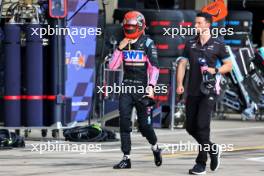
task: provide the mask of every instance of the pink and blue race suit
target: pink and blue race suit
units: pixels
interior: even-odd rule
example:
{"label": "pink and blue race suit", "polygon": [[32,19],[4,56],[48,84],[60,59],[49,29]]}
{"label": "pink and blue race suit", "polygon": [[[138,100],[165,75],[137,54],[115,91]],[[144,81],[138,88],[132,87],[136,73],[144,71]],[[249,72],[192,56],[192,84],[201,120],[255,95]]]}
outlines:
{"label": "pink and blue race suit", "polygon": [[112,59],[109,64],[109,68],[114,70],[118,68],[123,62],[124,64],[124,80],[129,80],[151,85],[155,86],[157,82],[159,74],[158,64],[157,57],[157,51],[155,46],[152,40],[145,36],[143,36],[135,43],[131,45],[130,51],[127,45],[122,51],[116,49],[114,52]]}
{"label": "pink and blue race suit", "polygon": [[[159,74],[159,69],[157,57],[157,50],[152,40],[143,34],[136,42],[125,47],[122,51],[117,49],[115,50],[112,58],[109,64],[109,68],[113,70],[118,69],[123,63],[124,73],[123,86],[133,86],[137,88],[141,86],[147,87],[148,85],[155,86],[157,82]],[[130,132],[132,131],[131,115],[133,107],[135,107],[137,111],[139,129],[144,137],[146,137],[149,143],[153,145],[157,144],[157,138],[153,129],[149,111],[147,107],[143,106],[139,100],[145,93],[139,93],[136,88],[136,92],[121,93],[119,100],[120,124],[121,146],[122,151],[126,155],[130,154],[131,146]]]}

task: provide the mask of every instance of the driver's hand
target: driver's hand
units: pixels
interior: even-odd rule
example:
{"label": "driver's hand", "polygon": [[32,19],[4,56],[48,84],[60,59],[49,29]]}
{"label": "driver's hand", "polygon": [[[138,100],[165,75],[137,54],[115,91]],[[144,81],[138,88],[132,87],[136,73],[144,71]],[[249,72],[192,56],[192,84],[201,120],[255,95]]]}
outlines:
{"label": "driver's hand", "polygon": [[131,39],[125,38],[120,42],[118,49],[119,48],[121,50],[127,46]]}
{"label": "driver's hand", "polygon": [[154,88],[152,86],[148,86],[146,90],[147,96],[151,98],[154,98]]}

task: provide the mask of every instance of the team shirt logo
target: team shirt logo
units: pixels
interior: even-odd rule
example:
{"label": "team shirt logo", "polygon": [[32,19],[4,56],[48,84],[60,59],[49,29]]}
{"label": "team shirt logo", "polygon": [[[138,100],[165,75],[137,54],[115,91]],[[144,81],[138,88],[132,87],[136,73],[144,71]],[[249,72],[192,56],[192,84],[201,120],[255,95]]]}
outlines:
{"label": "team shirt logo", "polygon": [[140,62],[144,61],[144,51],[136,50],[124,50],[123,53],[123,57],[125,60],[126,61]]}

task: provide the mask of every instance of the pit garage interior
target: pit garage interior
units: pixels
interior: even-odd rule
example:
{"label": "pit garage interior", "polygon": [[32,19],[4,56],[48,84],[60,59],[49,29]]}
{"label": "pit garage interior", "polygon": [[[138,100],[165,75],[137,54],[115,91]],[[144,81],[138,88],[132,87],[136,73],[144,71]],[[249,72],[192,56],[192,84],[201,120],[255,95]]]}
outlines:
{"label": "pit garage interior", "polygon": [[[193,27],[196,13],[215,0],[130,0],[69,0],[61,1],[63,6],[62,13],[52,13],[52,5],[56,0],[1,0],[0,44],[0,139],[9,134],[8,140],[1,140],[0,151],[0,175],[71,175],[75,174],[82,175],[187,175],[189,170],[193,165],[197,152],[192,149],[182,151],[176,150],[176,146],[196,143],[188,134],[185,129],[185,109],[184,100],[187,95],[180,96],[176,95],[176,83],[177,59],[183,53],[185,41],[193,36],[177,36],[173,37],[164,35],[164,27],[178,28],[180,26]],[[217,172],[206,171],[208,175],[263,175],[264,151],[264,128],[263,124],[264,116],[264,1],[260,0],[223,0],[228,10],[228,15],[220,21],[213,23],[212,28],[233,28],[235,35],[227,36],[219,36],[230,48],[238,72],[234,70],[223,78],[223,91],[212,115],[211,130],[211,137],[218,143],[233,148],[223,152],[221,166]],[[138,10],[145,16],[147,25],[146,34],[153,39],[158,50],[158,59],[160,66],[159,86],[165,85],[169,87],[169,92],[155,95],[155,105],[152,111],[153,125],[159,139],[158,143],[163,149],[163,164],[160,168],[155,166],[149,144],[142,137],[138,130],[135,109],[132,114],[133,127],[132,138],[132,170],[115,171],[111,168],[121,158],[119,130],[118,94],[97,93],[97,86],[121,84],[122,80],[122,68],[114,72],[107,69],[107,61],[111,58],[113,51],[124,36],[121,24],[125,13],[130,10]],[[86,29],[85,33],[79,32],[76,36],[70,35],[47,35],[32,37],[31,28],[59,28],[67,27],[72,31],[78,31],[82,28]],[[65,131],[78,126],[95,130],[98,136],[75,141],[65,137]],[[72,151],[47,151],[47,145],[55,146],[60,144],[80,147]],[[90,150],[80,148],[83,146],[90,147]]]}

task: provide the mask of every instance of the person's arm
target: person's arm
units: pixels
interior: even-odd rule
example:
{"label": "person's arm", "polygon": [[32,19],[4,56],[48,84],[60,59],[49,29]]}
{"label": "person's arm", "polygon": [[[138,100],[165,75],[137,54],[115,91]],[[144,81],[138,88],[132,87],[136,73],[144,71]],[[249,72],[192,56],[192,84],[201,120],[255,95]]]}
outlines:
{"label": "person's arm", "polygon": [[147,57],[148,68],[147,70],[149,77],[147,92],[149,97],[153,98],[154,96],[154,87],[156,86],[159,76],[159,69],[158,58],[157,51],[156,47],[154,43],[151,39],[147,39],[147,43],[148,41],[149,43],[147,47],[147,53],[146,51]]}
{"label": "person's arm", "polygon": [[183,81],[184,79],[187,63],[188,63],[189,53],[190,48],[189,47],[189,43],[188,40],[185,44],[185,47],[183,52],[182,57],[179,62],[177,68],[177,75],[176,79],[177,83],[177,91],[176,89],[177,94],[182,94],[184,91]]}
{"label": "person's arm", "polygon": [[225,74],[231,72],[232,68],[232,63],[230,59],[225,59],[224,61],[223,59],[223,64],[218,70],[219,73],[221,74]]}
{"label": "person's arm", "polygon": [[123,57],[122,51],[118,49],[116,49],[113,54],[111,60],[109,62],[108,68],[112,70],[116,70],[122,63]]}
{"label": "person's arm", "polygon": [[124,49],[128,43],[129,43],[130,39],[124,38],[120,43],[118,47],[114,52],[112,57],[109,63],[108,68],[112,70],[115,70],[122,64],[123,60],[123,56],[122,49]]}
{"label": "person's arm", "polygon": [[[218,67],[218,73],[223,74],[224,74],[228,73],[232,71],[232,62],[229,58],[225,58],[227,59],[222,60],[223,64],[219,69]],[[213,68],[209,67],[207,71],[212,74],[216,74],[216,68]]]}
{"label": "person's arm", "polygon": [[[223,65],[219,68],[218,69],[218,73],[223,74],[224,74],[228,73],[232,71],[232,62],[230,58],[230,56],[226,49],[225,44],[221,44],[219,49],[219,53],[218,56],[221,61],[222,61]],[[210,68],[209,66],[208,71],[208,72],[212,74],[216,74],[216,68]]]}
{"label": "person's arm", "polygon": [[177,87],[183,86],[183,82],[185,74],[186,68],[186,64],[187,66],[188,60],[186,58],[182,58],[179,62],[177,69]]}
{"label": "person's arm", "polygon": [[[159,68],[158,59],[157,50],[153,41],[151,40],[150,44],[148,46],[147,51],[148,67],[149,81],[149,85],[151,86],[155,86],[157,83],[159,75]],[[148,40],[150,40],[149,38]]]}

